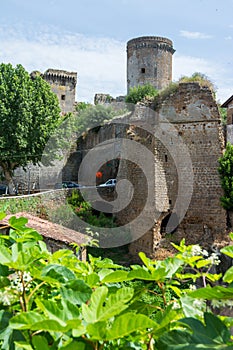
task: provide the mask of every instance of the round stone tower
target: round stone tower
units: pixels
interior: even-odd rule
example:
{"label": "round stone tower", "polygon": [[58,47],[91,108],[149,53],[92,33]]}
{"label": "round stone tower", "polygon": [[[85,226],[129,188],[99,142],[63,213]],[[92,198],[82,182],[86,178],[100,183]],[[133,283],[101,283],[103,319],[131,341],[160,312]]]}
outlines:
{"label": "round stone tower", "polygon": [[155,88],[160,90],[168,86],[172,79],[172,56],[175,51],[173,48],[173,44],[171,40],[163,37],[148,36],[131,39],[127,44],[127,91],[129,92],[130,88],[135,86],[147,84],[148,83],[154,86]]}

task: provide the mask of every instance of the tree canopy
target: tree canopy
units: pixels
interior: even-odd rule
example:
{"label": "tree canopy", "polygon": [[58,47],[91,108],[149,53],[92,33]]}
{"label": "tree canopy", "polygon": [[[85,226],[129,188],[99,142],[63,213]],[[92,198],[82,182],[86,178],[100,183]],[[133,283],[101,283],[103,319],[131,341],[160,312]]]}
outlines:
{"label": "tree canopy", "polygon": [[12,192],[13,183],[12,176],[15,169],[19,167],[25,167],[30,162],[37,165],[40,160],[45,146],[52,133],[61,120],[59,102],[57,96],[52,92],[49,84],[43,80],[40,74],[35,74],[32,78],[22,65],[18,65],[14,68],[11,64],[1,64],[0,66],[0,164],[4,176],[8,184],[10,192]]}

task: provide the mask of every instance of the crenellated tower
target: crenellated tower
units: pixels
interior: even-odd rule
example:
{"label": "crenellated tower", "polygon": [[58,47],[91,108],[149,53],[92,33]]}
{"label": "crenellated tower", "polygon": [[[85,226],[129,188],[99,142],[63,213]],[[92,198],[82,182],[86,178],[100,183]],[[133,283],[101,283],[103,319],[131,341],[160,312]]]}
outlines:
{"label": "crenellated tower", "polygon": [[127,92],[129,93],[130,88],[140,85],[143,85],[149,83],[157,89],[160,90],[167,87],[172,80],[172,56],[175,51],[173,48],[173,44],[171,40],[163,37],[151,36],[146,36],[129,40],[127,44]]}
{"label": "crenellated tower", "polygon": [[57,96],[58,97],[62,113],[64,114],[68,112],[72,112],[74,108],[75,100],[76,89],[77,79],[77,73],[75,72],[68,72],[63,70],[49,69],[48,70],[47,69],[43,75],[42,75],[45,81],[47,81],[50,85],[52,90]]}

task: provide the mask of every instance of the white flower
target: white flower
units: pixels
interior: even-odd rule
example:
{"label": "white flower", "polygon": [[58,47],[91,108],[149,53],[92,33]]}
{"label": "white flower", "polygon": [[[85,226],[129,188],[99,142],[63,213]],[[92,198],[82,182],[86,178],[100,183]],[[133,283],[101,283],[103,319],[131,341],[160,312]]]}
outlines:
{"label": "white flower", "polygon": [[173,301],[173,309],[180,309],[180,307],[179,303],[175,301],[174,303]]}
{"label": "white flower", "polygon": [[202,255],[202,250],[200,246],[198,245],[193,245],[192,248],[192,254],[193,256],[197,256]]}
{"label": "white flower", "polygon": [[189,288],[191,290],[196,290],[197,289],[195,285],[190,285]]}
{"label": "white flower", "polygon": [[219,265],[221,262],[217,253],[212,253],[208,259],[209,261],[210,259],[211,264],[215,265]]}

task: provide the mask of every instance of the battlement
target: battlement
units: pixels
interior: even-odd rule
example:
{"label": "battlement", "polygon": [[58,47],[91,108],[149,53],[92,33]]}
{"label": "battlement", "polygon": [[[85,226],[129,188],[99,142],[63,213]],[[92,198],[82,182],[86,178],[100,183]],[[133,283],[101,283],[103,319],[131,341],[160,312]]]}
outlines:
{"label": "battlement", "polygon": [[66,82],[72,82],[75,86],[77,82],[77,73],[75,72],[69,72],[64,70],[48,69],[48,71],[47,69],[43,75],[43,78],[47,81],[59,81],[63,84]]}
{"label": "battlement", "polygon": [[173,47],[173,42],[169,39],[164,37],[152,36],[143,36],[145,37],[140,37],[129,40],[127,44],[127,50],[133,49],[150,48],[158,49],[167,51],[172,53],[172,54],[176,51]]}
{"label": "battlement", "polygon": [[140,37],[129,40],[127,44],[127,91],[129,92],[130,88],[140,85],[150,84],[159,90],[166,88],[172,80],[172,56],[175,52],[172,41],[168,38],[155,36],[143,36],[145,37]]}
{"label": "battlement", "polygon": [[43,79],[49,83],[53,92],[56,94],[59,100],[62,113],[65,113],[73,111],[75,102],[76,87],[77,81],[77,73],[75,72],[70,72],[63,70],[51,69],[47,69],[44,74],[42,74]]}

